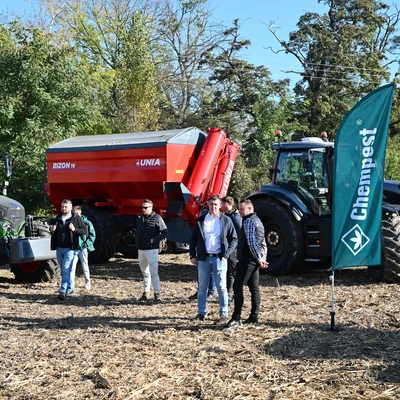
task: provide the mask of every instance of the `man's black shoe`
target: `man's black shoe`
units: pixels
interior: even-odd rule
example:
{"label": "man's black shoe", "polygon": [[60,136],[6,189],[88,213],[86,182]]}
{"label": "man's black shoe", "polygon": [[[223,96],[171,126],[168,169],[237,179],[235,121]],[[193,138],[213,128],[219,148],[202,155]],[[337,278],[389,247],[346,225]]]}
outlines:
{"label": "man's black shoe", "polygon": [[58,296],[57,295],[57,299],[61,301],[65,301],[66,295],[64,292],[60,292]]}
{"label": "man's black shoe", "polygon": [[225,329],[234,329],[240,326],[241,325],[241,321],[238,319],[233,319],[233,318],[225,325],[224,326]]}
{"label": "man's black shoe", "polygon": [[197,316],[191,320],[195,322],[199,321],[203,321],[205,320],[205,316],[201,314],[197,314]]}
{"label": "man's black shoe", "polygon": [[154,303],[158,304],[162,303],[162,300],[159,293],[155,293],[154,296]]}
{"label": "man's black shoe", "polygon": [[189,296],[189,300],[196,300],[197,298],[197,293],[196,291],[193,295]]}
{"label": "man's black shoe", "polygon": [[138,301],[141,303],[146,304],[149,302],[149,294],[147,292],[143,292],[142,296],[140,297]]}
{"label": "man's black shoe", "polygon": [[250,317],[243,321],[242,323],[247,325],[251,324],[258,325],[259,323],[258,318],[257,318],[250,316]]}

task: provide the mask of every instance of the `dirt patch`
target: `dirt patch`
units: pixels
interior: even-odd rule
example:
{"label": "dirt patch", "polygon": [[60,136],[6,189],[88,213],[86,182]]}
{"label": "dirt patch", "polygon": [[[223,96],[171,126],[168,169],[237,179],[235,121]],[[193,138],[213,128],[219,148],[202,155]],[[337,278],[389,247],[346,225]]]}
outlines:
{"label": "dirt patch", "polygon": [[[328,271],[309,271],[299,275],[278,278],[262,276],[262,304],[261,325],[226,331],[213,324],[218,317],[218,298],[210,303],[208,320],[197,324],[190,321],[196,314],[196,303],[187,299],[196,289],[196,269],[188,263],[188,254],[178,255],[160,255],[163,304],[141,305],[137,300],[142,294],[141,274],[136,260],[116,258],[106,265],[91,265],[92,291],[85,291],[83,277],[78,273],[76,294],[62,303],[55,300],[59,282],[29,285],[16,283],[7,268],[0,269],[1,339],[0,398],[9,399],[296,399],[392,399],[400,397],[400,305],[399,286],[373,283],[365,269],[347,269],[336,272],[336,322],[339,332],[330,332],[331,288]],[[244,317],[249,313],[249,296],[246,290]]]}

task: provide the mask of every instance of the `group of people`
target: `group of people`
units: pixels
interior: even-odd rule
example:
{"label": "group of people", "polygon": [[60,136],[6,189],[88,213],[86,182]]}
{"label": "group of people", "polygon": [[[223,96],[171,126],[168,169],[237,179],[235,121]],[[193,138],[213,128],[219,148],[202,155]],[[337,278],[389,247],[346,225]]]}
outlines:
{"label": "group of people", "polygon": [[53,222],[50,229],[52,234],[51,241],[51,249],[56,251],[57,261],[61,270],[61,282],[58,299],[63,302],[67,296],[71,296],[75,290],[75,277],[77,262],[80,261],[83,270],[85,281],[85,288],[90,291],[91,287],[90,274],[88,260],[88,253],[94,250],[94,242],[96,238],[96,234],[93,225],[86,217],[82,215],[82,208],[78,206],[73,207],[72,201],[65,199],[61,202],[61,212]]}
{"label": "group of people", "polygon": [[[208,212],[200,216],[197,220],[192,233],[190,243],[190,257],[192,264],[197,265],[198,279],[197,314],[194,321],[205,321],[207,314],[207,290],[211,274],[214,275],[220,306],[218,323],[229,329],[237,327],[242,323],[241,316],[244,300],[244,286],[248,285],[251,295],[251,311],[249,317],[242,322],[248,324],[257,324],[260,307],[259,276],[259,268],[267,268],[268,264],[266,260],[267,250],[264,233],[264,227],[261,221],[254,212],[254,207],[250,200],[240,201],[239,208],[240,222],[234,214],[233,199],[228,197],[221,200],[218,196],[212,196],[208,201]],[[230,286],[233,290],[234,304],[234,310],[230,319],[228,317],[229,297]],[[221,207],[226,213],[221,213]]]}
{"label": "group of people", "polygon": [[[231,196],[221,198],[217,194],[208,199],[208,210],[198,217],[191,236],[189,249],[191,263],[197,266],[198,287],[197,294],[197,314],[193,321],[204,321],[207,316],[207,301],[211,277],[218,291],[219,307],[219,318],[215,323],[224,325],[225,328],[232,329],[242,324],[241,314],[244,302],[244,286],[248,285],[251,295],[251,309],[249,317],[242,322],[246,324],[257,324],[260,307],[259,276],[259,269],[268,268],[267,249],[263,224],[254,211],[253,203],[249,200],[240,201],[238,211]],[[55,249],[62,276],[58,299],[63,300],[75,291],[75,272],[78,259],[81,263],[85,279],[85,287],[89,291],[91,287],[87,253],[94,250],[95,231],[91,222],[83,214],[80,206],[73,207],[71,200],[62,200],[61,211],[51,228],[52,236],[51,241],[52,249]],[[155,303],[162,303],[158,270],[158,255],[160,242],[168,237],[168,229],[162,217],[154,212],[152,199],[144,199],[142,203],[142,213],[138,218],[137,224],[136,243],[138,250],[139,265],[143,276],[143,293],[139,300],[141,302],[150,302],[151,285],[153,287]],[[229,320],[228,314],[229,304],[234,302],[234,310]]]}
{"label": "group of people", "polygon": [[[67,296],[73,295],[75,288],[75,276],[77,263],[80,259],[85,280],[85,288],[90,291],[91,285],[88,258],[88,253],[94,250],[96,235],[93,225],[82,213],[82,208],[78,206],[73,207],[71,200],[65,199],[61,203],[61,211],[53,222],[50,229],[52,234],[51,241],[51,249],[56,251],[57,261],[61,270],[61,284],[57,298],[63,302]],[[139,257],[139,263],[143,277],[144,285],[144,291],[140,301],[145,302],[150,301],[150,289],[152,284],[154,291],[154,301],[158,303],[162,302],[160,295],[160,281],[158,273],[158,253],[160,241],[167,238],[168,231],[163,219],[153,211],[153,202],[146,198],[142,204],[142,215],[138,216],[136,241]]]}

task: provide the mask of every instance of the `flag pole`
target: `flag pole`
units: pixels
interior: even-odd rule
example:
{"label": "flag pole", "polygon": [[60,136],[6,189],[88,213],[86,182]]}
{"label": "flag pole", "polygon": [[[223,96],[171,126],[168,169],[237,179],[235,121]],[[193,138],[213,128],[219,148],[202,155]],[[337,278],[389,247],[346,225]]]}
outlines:
{"label": "flag pole", "polygon": [[331,274],[330,278],[332,285],[332,303],[330,315],[330,328],[327,330],[332,331],[337,331],[337,327],[335,327],[335,305],[334,286],[334,271],[332,271],[332,276]]}

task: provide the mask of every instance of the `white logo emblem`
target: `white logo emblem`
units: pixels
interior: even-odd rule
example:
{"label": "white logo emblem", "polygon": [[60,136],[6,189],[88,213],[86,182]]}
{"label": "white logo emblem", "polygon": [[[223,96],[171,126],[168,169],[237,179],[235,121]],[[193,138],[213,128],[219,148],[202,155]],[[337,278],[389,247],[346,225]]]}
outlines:
{"label": "white logo emblem", "polygon": [[136,161],[136,166],[160,166],[160,159],[140,159]]}
{"label": "white logo emblem", "polygon": [[342,242],[347,246],[354,256],[358,254],[370,241],[370,240],[364,233],[357,223],[353,228],[348,231],[342,238]]}

